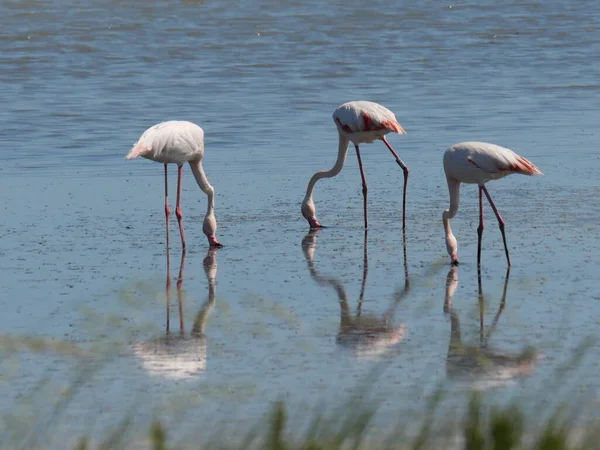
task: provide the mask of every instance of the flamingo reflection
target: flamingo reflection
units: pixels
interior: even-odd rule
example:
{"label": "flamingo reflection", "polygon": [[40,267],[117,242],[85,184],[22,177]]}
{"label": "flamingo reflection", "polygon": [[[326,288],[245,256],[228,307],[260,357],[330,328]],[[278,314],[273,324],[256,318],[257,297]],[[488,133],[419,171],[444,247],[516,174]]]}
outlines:
{"label": "flamingo reflection", "polygon": [[172,332],[171,327],[171,285],[169,252],[167,248],[166,310],[166,319],[165,334],[147,342],[138,344],[133,348],[136,355],[142,362],[143,366],[151,375],[174,379],[187,379],[192,378],[204,372],[206,368],[207,348],[207,339],[204,331],[207,319],[213,310],[215,305],[217,261],[218,248],[210,247],[203,262],[204,269],[208,282],[209,293],[208,297],[195,317],[189,334],[186,333],[184,320],[182,287],[186,254],[182,252],[176,287],[177,302],[179,317],[179,330]]}
{"label": "flamingo reflection", "polygon": [[452,307],[452,299],[458,284],[458,266],[452,266],[447,274],[444,307],[444,313],[450,315],[451,329],[446,368],[448,377],[474,383],[476,388],[483,389],[503,385],[531,373],[534,363],[539,357],[531,347],[517,354],[510,354],[495,352],[489,349],[488,344],[490,337],[495,330],[506,304],[506,298],[510,272],[510,267],[506,273],[502,295],[498,310],[490,326],[486,329],[484,325],[484,310],[485,300],[483,292],[480,272],[478,270],[478,291],[480,328],[479,333],[479,345],[473,346],[464,345],[461,338],[461,331],[459,317]]}
{"label": "flamingo reflection", "polygon": [[320,275],[316,268],[314,257],[319,229],[313,229],[302,239],[302,247],[311,277],[321,286],[330,286],[334,288],[339,299],[340,307],[340,325],[336,340],[337,344],[352,351],[353,355],[360,359],[364,359],[382,355],[403,339],[406,331],[406,325],[395,326],[391,323],[395,311],[401,299],[408,293],[409,287],[405,249],[404,256],[405,284],[403,289],[395,292],[393,300],[383,316],[379,316],[363,314],[362,307],[368,273],[367,232],[365,232],[363,256],[363,277],[356,311],[353,315],[343,283],[336,278]]}

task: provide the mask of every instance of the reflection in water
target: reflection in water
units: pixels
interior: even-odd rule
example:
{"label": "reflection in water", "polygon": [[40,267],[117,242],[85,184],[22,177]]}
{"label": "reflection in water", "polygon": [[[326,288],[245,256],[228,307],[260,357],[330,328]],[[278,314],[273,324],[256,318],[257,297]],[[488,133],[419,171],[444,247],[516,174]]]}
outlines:
{"label": "reflection in water", "polygon": [[183,296],[182,292],[185,257],[185,252],[182,253],[176,288],[179,317],[179,331],[171,332],[170,321],[171,286],[169,250],[167,248],[166,313],[166,331],[164,335],[147,342],[138,344],[134,348],[134,352],[142,361],[144,368],[152,375],[175,379],[187,379],[201,374],[206,368],[207,346],[206,337],[204,331],[207,318],[214,309],[216,289],[217,255],[218,249],[212,246],[208,251],[203,263],[206,276],[208,281],[209,291],[208,297],[195,317],[190,333],[186,336],[183,309]]}
{"label": "reflection in water", "polygon": [[320,285],[331,286],[336,290],[340,304],[340,327],[336,340],[337,344],[351,350],[356,357],[360,359],[382,355],[403,338],[406,330],[405,324],[395,327],[390,323],[394,313],[400,301],[408,292],[409,287],[406,257],[406,245],[404,253],[405,287],[394,294],[394,298],[390,306],[382,317],[373,315],[366,315],[362,313],[362,305],[368,272],[367,234],[365,230],[363,261],[363,278],[356,313],[352,313],[343,284],[337,278],[323,276],[318,273],[315,266],[314,257],[317,239],[320,229],[313,229],[302,239],[302,247],[311,277]]}
{"label": "reflection in water", "polygon": [[448,378],[461,379],[475,383],[477,388],[487,388],[505,384],[521,376],[530,375],[534,362],[539,358],[531,347],[518,354],[508,355],[491,351],[488,347],[488,342],[498,323],[500,317],[505,307],[510,268],[507,270],[500,305],[491,325],[485,330],[483,317],[485,301],[482,288],[481,275],[478,270],[478,295],[480,314],[480,327],[479,346],[464,346],[461,339],[460,323],[458,315],[452,308],[452,299],[458,284],[458,266],[452,266],[447,274],[444,307],[444,313],[450,314],[451,330],[447,359],[447,374]]}

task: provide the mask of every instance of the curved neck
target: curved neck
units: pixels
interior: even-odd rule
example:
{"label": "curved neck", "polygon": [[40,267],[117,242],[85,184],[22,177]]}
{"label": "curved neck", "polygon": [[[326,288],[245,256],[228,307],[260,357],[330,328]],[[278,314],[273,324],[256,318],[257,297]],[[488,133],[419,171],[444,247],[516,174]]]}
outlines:
{"label": "curved neck", "polygon": [[208,202],[206,217],[214,215],[214,189],[212,185],[210,185],[202,166],[201,159],[189,162],[192,172],[197,183],[201,190],[207,195]]}
{"label": "curved neck", "polygon": [[329,170],[319,171],[312,176],[308,184],[304,200],[304,203],[308,202],[312,197],[314,187],[317,181],[323,178],[328,178],[336,176],[342,169],[345,162],[349,143],[349,139],[339,133],[339,140],[338,155],[334,166]]}
{"label": "curved neck", "polygon": [[457,213],[459,208],[460,194],[460,182],[456,180],[451,178],[447,178],[448,187],[449,193],[449,198],[450,202],[449,209],[443,212],[443,222],[446,233],[447,236],[452,234],[450,226],[450,221]]}

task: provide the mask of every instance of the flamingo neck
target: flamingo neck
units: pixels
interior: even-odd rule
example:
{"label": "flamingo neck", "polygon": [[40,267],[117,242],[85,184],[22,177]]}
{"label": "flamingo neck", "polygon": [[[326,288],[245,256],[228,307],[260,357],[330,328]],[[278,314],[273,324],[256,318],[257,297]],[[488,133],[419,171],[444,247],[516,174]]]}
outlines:
{"label": "flamingo neck", "polygon": [[446,246],[453,263],[457,263],[457,241],[451,230],[450,221],[458,212],[460,196],[460,182],[447,176],[448,189],[449,191],[450,202],[449,209],[443,212],[443,222],[446,238]]}
{"label": "flamingo neck", "polygon": [[207,209],[203,225],[203,231],[207,237],[211,246],[219,243],[215,237],[217,226],[216,220],[214,214],[214,188],[209,182],[203,169],[201,159],[193,161],[189,162],[192,172],[197,183],[200,188],[207,196]]}
{"label": "flamingo neck", "polygon": [[209,182],[203,169],[201,159],[193,161],[189,162],[192,172],[197,183],[201,190],[207,195],[208,203],[206,216],[214,214],[214,188]]}
{"label": "flamingo neck", "polygon": [[307,204],[312,203],[312,197],[315,184],[321,179],[333,177],[339,174],[344,165],[348,149],[349,139],[339,133],[339,140],[338,155],[334,166],[329,170],[320,171],[314,174],[309,181],[304,199],[302,204]]}

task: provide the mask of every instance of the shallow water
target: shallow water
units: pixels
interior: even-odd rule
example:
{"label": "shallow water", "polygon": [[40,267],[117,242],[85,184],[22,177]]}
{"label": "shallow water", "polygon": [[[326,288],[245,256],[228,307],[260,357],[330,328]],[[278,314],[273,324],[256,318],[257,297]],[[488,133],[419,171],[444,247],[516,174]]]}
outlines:
{"label": "shallow water", "polygon": [[[582,341],[597,331],[600,303],[600,215],[597,138],[600,103],[598,2],[486,2],[452,5],[426,2],[394,9],[377,1],[357,6],[335,1],[282,4],[251,0],[231,8],[220,2],[88,2],[87,6],[61,1],[13,1],[0,4],[1,153],[5,163],[0,168],[0,283],[2,287],[0,325],[4,338],[2,406],[6,427],[15,437],[35,423],[30,439],[49,434],[45,444],[61,448],[61,431],[100,438],[129,413],[140,432],[154,415],[165,417],[183,442],[202,425],[211,434],[224,419],[241,428],[255,423],[274,399],[283,398],[300,411],[313,411],[317,404],[342,405],[381,361],[384,366],[371,395],[382,404],[378,420],[382,426],[423,411],[427,397],[441,384],[457,399],[474,386],[497,400],[542,398],[547,411],[572,391],[597,407],[599,387],[596,340],[559,389],[551,385],[562,367],[569,367]],[[479,355],[480,313],[476,260],[477,194],[474,186],[463,186],[461,210],[452,223],[463,264],[450,274],[440,216],[448,201],[441,161],[444,148],[463,140],[482,140],[504,145],[532,160],[544,173],[544,177],[511,176],[488,186],[505,220],[513,265],[506,287],[505,305],[494,326],[506,283],[503,246],[492,212],[486,209],[482,279],[484,335],[495,354],[516,356],[528,345],[539,358],[534,363],[455,376],[448,348],[459,326],[466,355]],[[166,119],[193,120],[206,132],[205,170],[216,190],[216,212],[223,249],[208,254],[201,226],[206,201],[186,167],[183,201],[188,247],[179,294],[177,284],[181,256],[175,218],[172,222],[168,338],[162,166],[145,160],[123,161],[123,156],[146,127]],[[360,177],[352,151],[340,176],[318,182],[315,199],[320,221],[331,227],[310,235],[298,208],[310,175],[334,163],[338,140],[330,114],[340,103],[360,99],[376,100],[394,111],[409,135],[388,138],[410,169],[405,247],[400,229],[402,173],[381,143],[363,146],[363,160],[369,184],[369,234],[364,242]],[[94,356],[82,360],[72,352],[15,352],[10,345],[17,337],[73,344]],[[53,424],[48,422],[57,402],[73,382],[78,388]],[[176,171],[170,168],[172,198]],[[177,338],[182,320],[186,339]]]}

